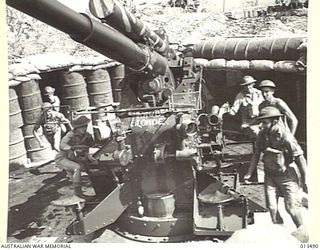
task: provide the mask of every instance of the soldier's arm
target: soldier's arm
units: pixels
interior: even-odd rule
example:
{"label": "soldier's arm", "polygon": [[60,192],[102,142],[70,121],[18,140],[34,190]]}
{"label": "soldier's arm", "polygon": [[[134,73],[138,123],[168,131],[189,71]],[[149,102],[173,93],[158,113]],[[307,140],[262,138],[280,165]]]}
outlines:
{"label": "soldier's arm", "polygon": [[62,139],[60,143],[60,150],[62,150],[67,151],[72,149],[72,145],[71,147],[70,143],[73,136],[73,133],[72,132],[68,132]]}
{"label": "soldier's arm", "polygon": [[255,150],[253,152],[247,174],[244,177],[245,180],[247,180],[251,178],[252,174],[256,168],[260,158],[261,152],[262,154],[260,143],[261,145],[261,132],[260,132],[257,137],[255,144]]}
{"label": "soldier's arm", "polygon": [[251,178],[252,174],[257,166],[259,159],[260,159],[261,151],[257,150],[256,149],[252,156],[248,170],[247,174],[244,177],[245,180],[247,180]]}
{"label": "soldier's arm", "polygon": [[287,149],[292,156],[294,161],[296,164],[299,170],[301,178],[301,183],[299,184],[303,187],[307,186],[306,185],[306,171],[307,165],[306,160],[303,154],[303,151],[297,141],[292,134],[287,134],[286,138],[285,136],[284,144]]}
{"label": "soldier's arm", "polygon": [[70,131],[71,129],[72,131],[72,126],[70,121],[61,113],[57,113],[59,114],[59,118],[60,122],[67,125]]}
{"label": "soldier's arm", "polygon": [[236,115],[238,112],[240,108],[242,100],[242,94],[240,93],[238,94],[237,95],[233,104],[230,110],[229,114],[232,115]]}
{"label": "soldier's arm", "polygon": [[289,128],[292,134],[294,135],[296,131],[298,125],[298,121],[296,117],[289,107],[284,101],[280,99],[278,103],[280,111],[287,117],[288,123]]}
{"label": "soldier's arm", "polygon": [[60,101],[59,97],[55,96],[55,107],[56,111],[58,111],[59,113],[60,109]]}
{"label": "soldier's arm", "polygon": [[307,166],[305,157],[303,155],[299,155],[299,156],[294,157],[294,160],[298,167],[301,175],[301,178],[302,184],[306,184],[306,168]]}
{"label": "soldier's arm", "polygon": [[33,134],[34,136],[38,142],[40,147],[44,147],[44,143],[41,138],[40,135],[40,133],[38,131],[41,125],[42,117],[40,116],[37,120],[33,128]]}

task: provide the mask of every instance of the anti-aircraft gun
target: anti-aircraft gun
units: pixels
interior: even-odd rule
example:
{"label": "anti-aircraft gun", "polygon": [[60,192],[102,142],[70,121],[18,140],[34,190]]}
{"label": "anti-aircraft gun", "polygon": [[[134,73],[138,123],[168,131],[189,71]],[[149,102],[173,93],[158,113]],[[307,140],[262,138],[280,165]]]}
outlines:
{"label": "anti-aircraft gun", "polygon": [[99,149],[93,156],[97,159],[98,164],[87,165],[87,171],[96,194],[95,200],[78,209],[76,218],[67,229],[68,234],[86,235],[111,225],[116,232],[130,239],[151,242],[164,242],[188,240],[198,236],[229,236],[236,230],[246,227],[253,219],[252,202],[237,190],[238,182],[237,174],[221,174],[221,163],[224,144],[222,130],[222,115],[214,108],[209,110],[202,98],[202,68],[195,65],[190,49],[181,47],[176,50],[170,48],[168,37],[164,30],[152,31],[140,20],[136,18],[117,2],[112,0],[90,0],[90,10],[94,18],[84,13],[77,13],[55,0],[7,0],[8,5],[40,20],[68,34],[75,40],[125,65],[127,69],[124,88],[119,105],[111,104],[106,107],[98,107],[90,112],[97,114],[100,122],[96,129],[100,136],[98,141]]}

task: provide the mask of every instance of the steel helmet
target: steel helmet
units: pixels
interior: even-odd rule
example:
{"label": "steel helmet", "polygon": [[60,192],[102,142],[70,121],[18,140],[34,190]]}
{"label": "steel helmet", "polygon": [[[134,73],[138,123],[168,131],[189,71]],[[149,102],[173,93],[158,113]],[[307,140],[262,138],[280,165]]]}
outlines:
{"label": "steel helmet", "polygon": [[265,80],[261,81],[261,82],[259,86],[259,88],[265,87],[276,88],[276,86],[274,82],[270,80]]}
{"label": "steel helmet", "polygon": [[84,116],[80,116],[76,118],[73,122],[73,128],[76,128],[86,126],[90,121],[90,119]]}
{"label": "steel helmet", "polygon": [[247,75],[243,77],[241,82],[240,85],[241,86],[243,86],[255,83],[257,80],[252,77],[253,76]]}
{"label": "steel helmet", "polygon": [[53,107],[51,103],[47,102],[45,102],[41,105],[41,109],[45,111],[46,110],[51,109]]}
{"label": "steel helmet", "polygon": [[259,115],[256,119],[260,120],[270,118],[274,118],[279,117],[284,115],[278,110],[280,109],[276,109],[278,108],[271,106],[267,106],[269,107],[266,107],[262,109],[261,110]]}
{"label": "steel helmet", "polygon": [[44,89],[44,95],[46,95],[53,94],[55,92],[55,88],[54,88],[50,86],[46,86]]}

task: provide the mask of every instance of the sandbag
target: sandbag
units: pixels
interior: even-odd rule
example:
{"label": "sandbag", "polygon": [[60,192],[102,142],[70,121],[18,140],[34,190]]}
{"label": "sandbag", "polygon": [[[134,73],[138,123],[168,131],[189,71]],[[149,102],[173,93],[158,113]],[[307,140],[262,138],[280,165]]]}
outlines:
{"label": "sandbag", "polygon": [[38,74],[29,74],[25,76],[29,78],[32,80],[41,80],[42,79],[40,75]]}
{"label": "sandbag", "polygon": [[231,61],[227,61],[226,66],[226,68],[231,69],[240,69],[242,70],[249,69],[250,63],[248,60],[229,60]]}
{"label": "sandbag", "polygon": [[80,71],[89,70],[93,70],[93,66],[76,65],[75,65],[71,67],[70,66],[69,71],[72,72]]}
{"label": "sandbag", "polygon": [[67,67],[74,65],[74,63],[75,59],[70,55],[63,53],[57,52],[55,53],[51,53],[39,54],[27,57],[23,59],[24,62],[28,62],[41,71],[45,71]]}
{"label": "sandbag", "polygon": [[31,81],[30,80],[32,79],[26,76],[18,76],[14,79],[21,82]]}
{"label": "sandbag", "polygon": [[9,80],[9,87],[13,87],[17,86],[22,82],[15,80]]}
{"label": "sandbag", "polygon": [[92,66],[96,65],[105,64],[113,60],[105,56],[91,56],[89,57],[85,57],[79,58],[79,64],[84,65],[88,65],[86,66],[92,65]]}
{"label": "sandbag", "polygon": [[270,60],[252,60],[251,59],[249,68],[253,70],[266,71],[273,70],[274,68],[274,61]]}
{"label": "sandbag", "polygon": [[102,69],[108,68],[108,64],[102,64],[94,66],[93,65],[93,70]]}
{"label": "sandbag", "polygon": [[196,65],[206,67],[208,62],[208,60],[207,59],[197,58],[195,59],[194,60],[194,61]]}
{"label": "sandbag", "polygon": [[300,71],[297,66],[296,63],[296,61],[288,60],[284,61],[279,61],[275,62],[274,66],[274,70],[276,71],[285,72],[298,72]]}
{"label": "sandbag", "polygon": [[33,65],[27,62],[20,62],[22,63],[13,64],[9,65],[8,69],[9,73],[13,75],[14,76],[24,76],[31,73],[40,73],[38,69]]}
{"label": "sandbag", "polygon": [[214,60],[210,60],[207,65],[207,68],[220,69],[222,69],[226,67],[226,60],[224,59],[212,59]]}

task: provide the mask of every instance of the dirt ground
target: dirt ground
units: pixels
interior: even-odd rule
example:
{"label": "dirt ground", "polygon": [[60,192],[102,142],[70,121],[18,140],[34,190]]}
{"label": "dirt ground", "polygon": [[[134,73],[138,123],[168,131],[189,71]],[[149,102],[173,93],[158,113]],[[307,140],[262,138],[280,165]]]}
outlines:
{"label": "dirt ground", "polygon": [[32,236],[51,237],[58,237],[57,242],[73,242],[73,239],[66,237],[64,232],[66,227],[74,216],[71,211],[51,206],[50,202],[68,193],[71,182],[65,177],[65,173],[56,168],[54,164],[49,164],[42,167],[11,177],[9,183],[9,200],[8,223],[8,242],[29,242]]}

